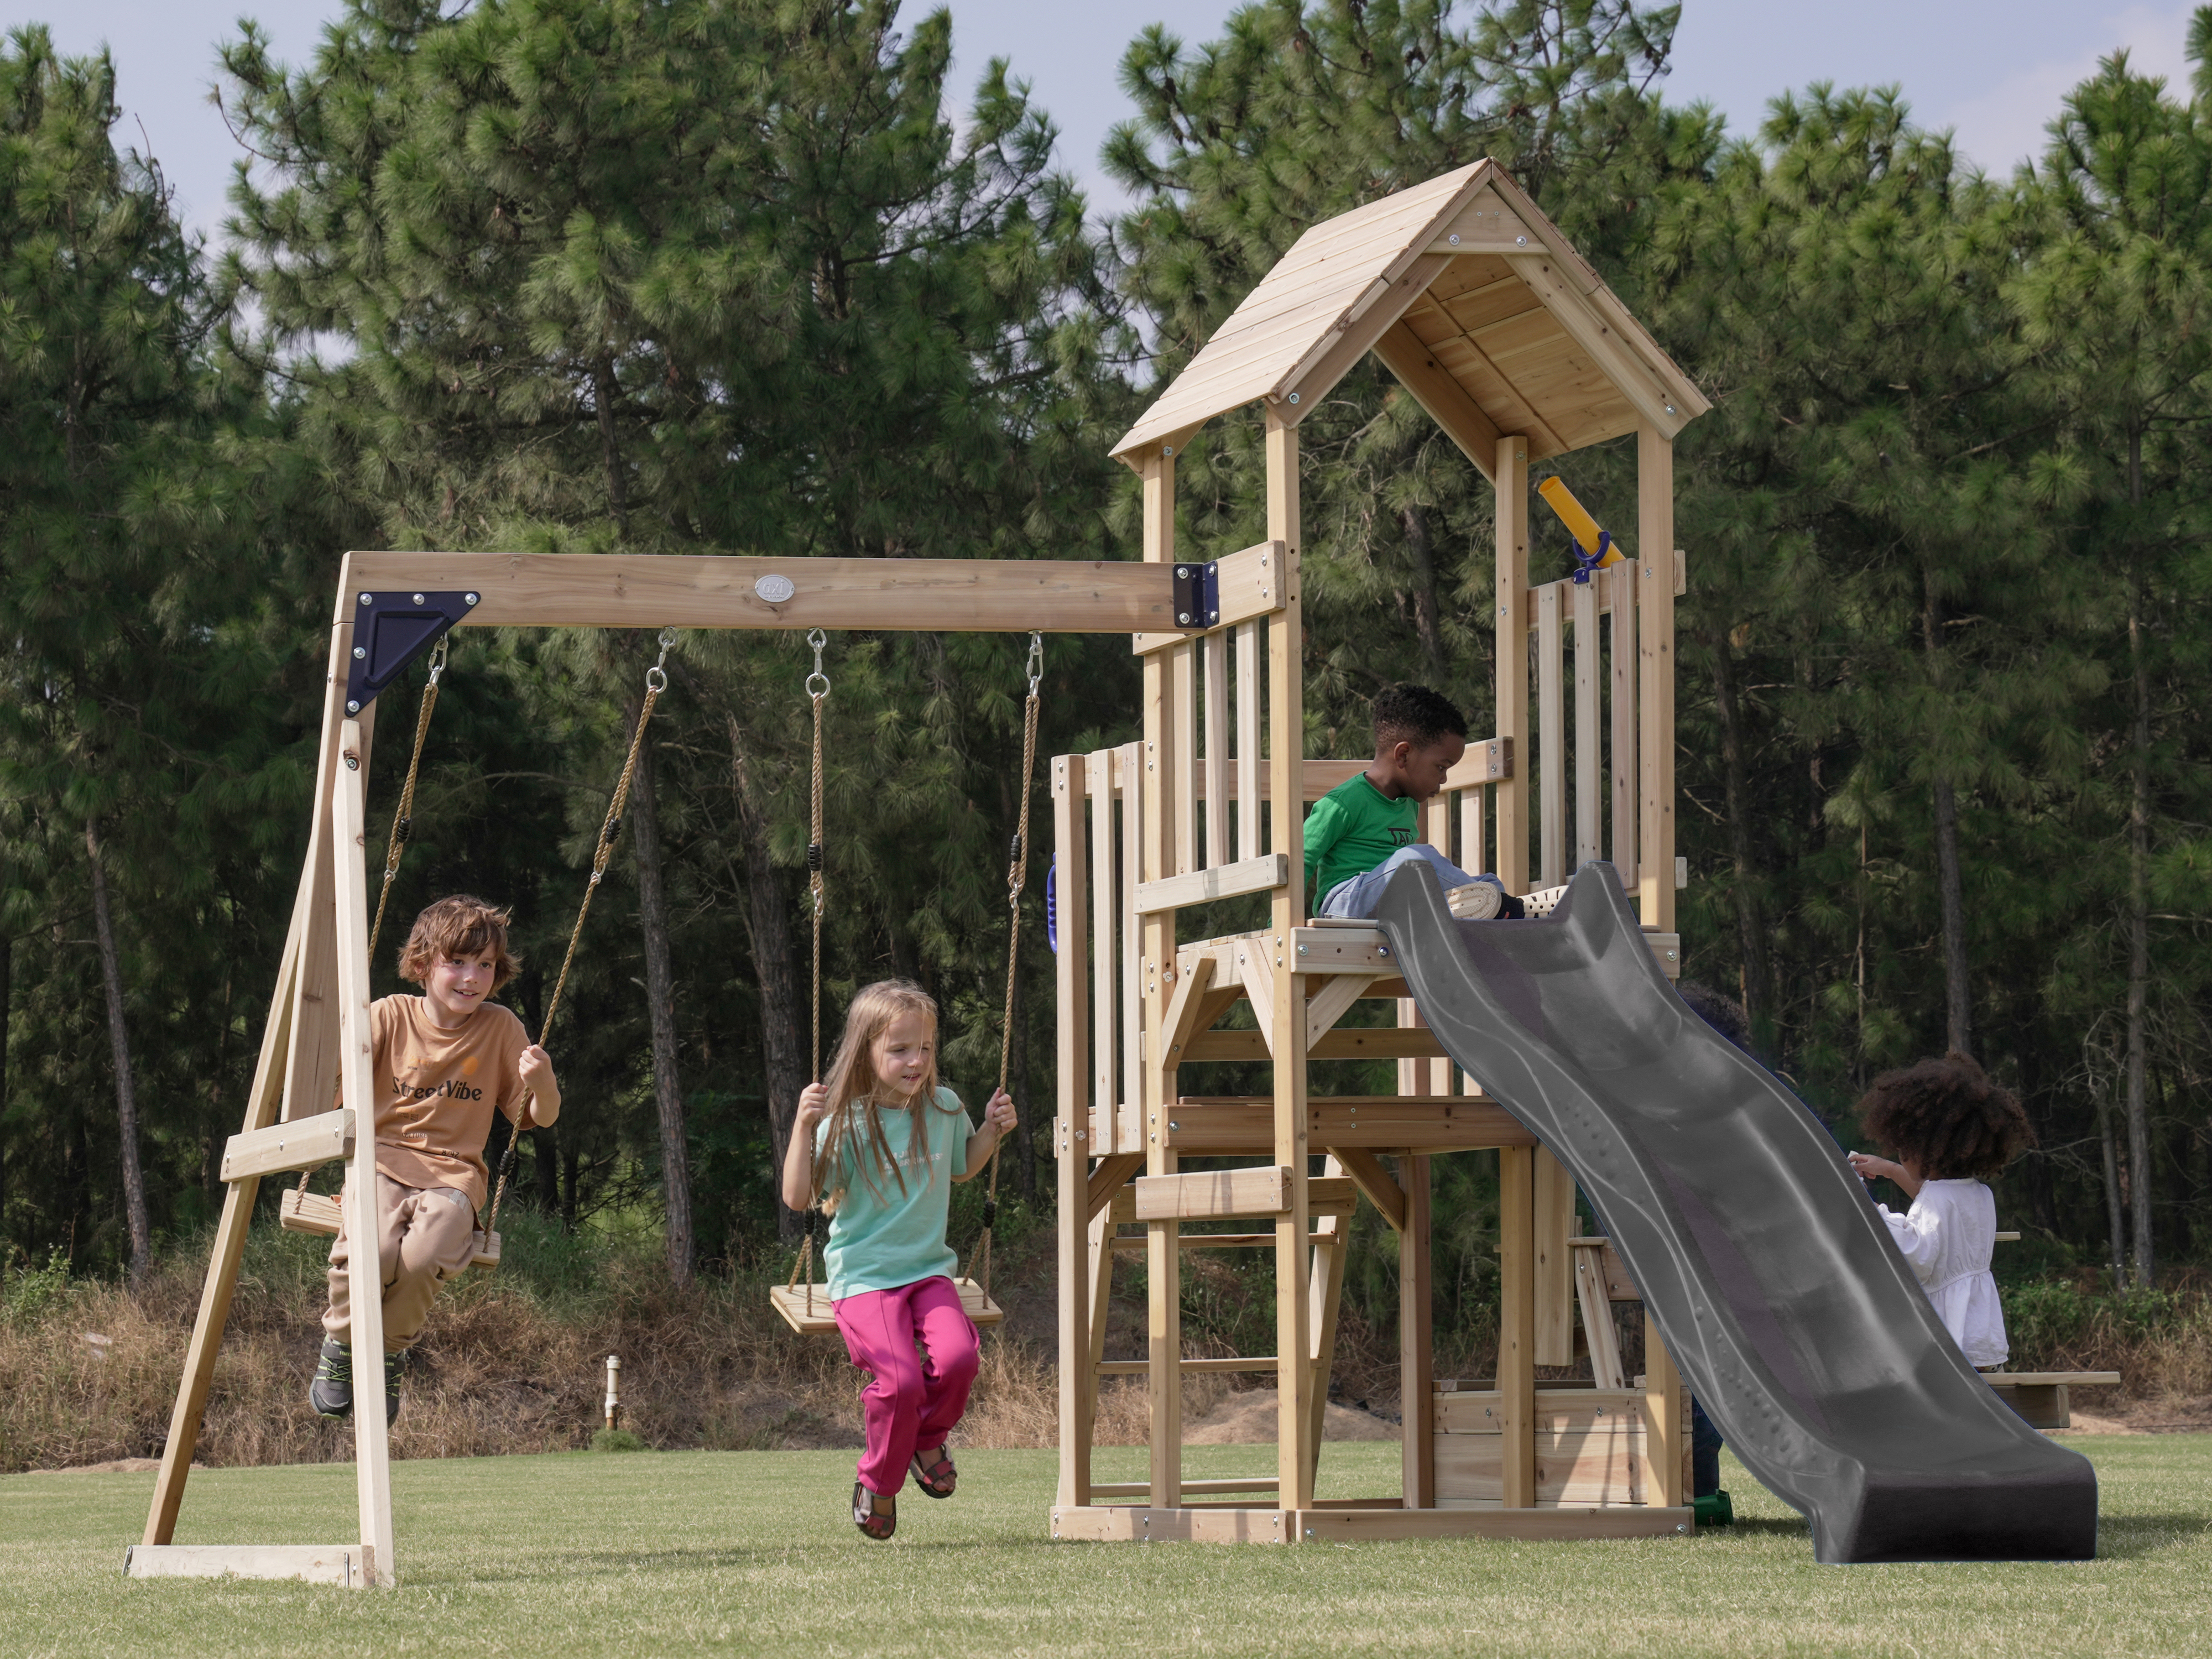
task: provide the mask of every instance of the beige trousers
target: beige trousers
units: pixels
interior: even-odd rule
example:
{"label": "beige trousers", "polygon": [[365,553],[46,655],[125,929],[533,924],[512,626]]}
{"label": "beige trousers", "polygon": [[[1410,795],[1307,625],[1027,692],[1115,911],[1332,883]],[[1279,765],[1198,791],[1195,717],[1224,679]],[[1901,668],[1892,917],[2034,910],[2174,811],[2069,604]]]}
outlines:
{"label": "beige trousers", "polygon": [[[384,1347],[386,1352],[402,1352],[417,1338],[441,1284],[468,1268],[474,1254],[475,1211],[465,1194],[450,1188],[416,1188],[379,1173],[377,1179],[378,1246],[383,1279]],[[349,1243],[343,1226],[329,1253],[329,1306],[322,1320],[326,1334],[341,1342],[350,1343]],[[350,1176],[341,1212],[350,1213]]]}

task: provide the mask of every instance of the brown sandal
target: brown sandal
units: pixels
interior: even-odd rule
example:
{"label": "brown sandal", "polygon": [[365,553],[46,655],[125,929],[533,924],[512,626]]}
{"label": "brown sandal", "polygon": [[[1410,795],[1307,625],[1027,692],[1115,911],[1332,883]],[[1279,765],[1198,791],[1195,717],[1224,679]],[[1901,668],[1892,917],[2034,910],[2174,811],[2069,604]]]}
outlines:
{"label": "brown sandal", "polygon": [[923,1452],[918,1449],[911,1461],[915,1484],[927,1496],[934,1499],[944,1499],[954,1495],[957,1486],[957,1470],[949,1455],[948,1448],[941,1443],[935,1450],[936,1457],[926,1464]]}
{"label": "brown sandal", "polygon": [[896,1522],[895,1498],[874,1493],[856,1480],[852,1503],[853,1520],[864,1536],[878,1541],[888,1540],[893,1536]]}

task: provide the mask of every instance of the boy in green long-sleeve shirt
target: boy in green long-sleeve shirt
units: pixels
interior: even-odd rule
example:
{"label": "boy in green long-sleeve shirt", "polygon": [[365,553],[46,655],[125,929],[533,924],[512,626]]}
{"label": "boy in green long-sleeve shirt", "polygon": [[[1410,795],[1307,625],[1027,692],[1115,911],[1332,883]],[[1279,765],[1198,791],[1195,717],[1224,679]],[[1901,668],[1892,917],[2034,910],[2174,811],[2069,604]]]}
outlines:
{"label": "boy in green long-sleeve shirt", "polygon": [[1389,877],[1407,862],[1423,862],[1434,871],[1454,915],[1468,921],[1524,914],[1520,901],[1506,894],[1496,875],[1470,876],[1419,838],[1419,804],[1436,795],[1467,748],[1465,720],[1450,702],[1427,687],[1399,684],[1384,688],[1373,702],[1376,752],[1373,764],[1318,801],[1304,824],[1305,877],[1309,893],[1317,897],[1315,915],[1347,919],[1371,916]]}

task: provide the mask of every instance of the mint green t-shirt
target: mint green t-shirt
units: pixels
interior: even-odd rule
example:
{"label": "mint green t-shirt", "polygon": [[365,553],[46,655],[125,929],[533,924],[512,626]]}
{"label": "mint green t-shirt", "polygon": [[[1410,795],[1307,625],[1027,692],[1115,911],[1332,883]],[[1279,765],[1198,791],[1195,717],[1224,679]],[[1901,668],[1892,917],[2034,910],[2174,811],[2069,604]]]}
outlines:
{"label": "mint green t-shirt", "polygon": [[[832,1301],[863,1292],[901,1287],[935,1275],[954,1276],[957,1260],[945,1241],[952,1176],[963,1170],[971,1125],[963,1106],[952,1090],[939,1087],[932,1103],[919,1109],[861,1108],[877,1112],[887,1145],[905,1180],[879,1168],[865,1139],[856,1150],[848,1142],[825,1175],[824,1191],[842,1193],[830,1225],[823,1261]],[[830,1127],[827,1118],[817,1127],[815,1153],[820,1159]]]}
{"label": "mint green t-shirt", "polygon": [[1340,883],[1373,870],[1393,853],[1419,840],[1418,806],[1411,796],[1387,799],[1362,772],[1322,796],[1304,820],[1304,835],[1305,875],[1309,894],[1316,903]]}

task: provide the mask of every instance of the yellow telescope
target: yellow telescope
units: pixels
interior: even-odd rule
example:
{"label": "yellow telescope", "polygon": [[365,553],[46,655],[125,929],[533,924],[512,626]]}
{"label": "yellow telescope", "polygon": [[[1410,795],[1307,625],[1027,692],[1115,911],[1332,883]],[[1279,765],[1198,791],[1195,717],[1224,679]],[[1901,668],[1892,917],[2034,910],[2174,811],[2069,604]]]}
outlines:
{"label": "yellow telescope", "polygon": [[1595,561],[1590,568],[1604,568],[1625,560],[1625,556],[1561,479],[1555,475],[1540,482],[1537,490],[1571,533],[1585,561]]}

